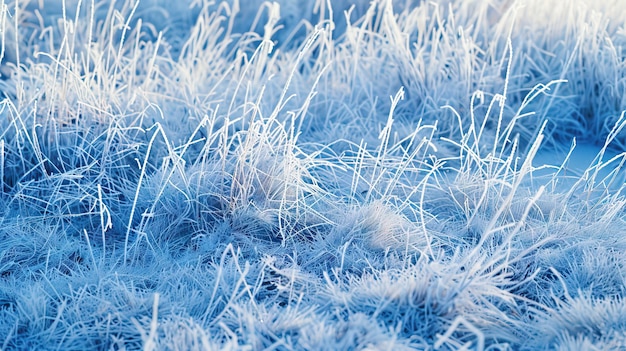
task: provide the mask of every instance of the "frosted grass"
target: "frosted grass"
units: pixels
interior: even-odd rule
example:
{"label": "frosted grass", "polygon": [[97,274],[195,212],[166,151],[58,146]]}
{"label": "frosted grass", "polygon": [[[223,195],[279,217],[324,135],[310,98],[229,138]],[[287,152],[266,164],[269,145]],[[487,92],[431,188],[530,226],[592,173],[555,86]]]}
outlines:
{"label": "frosted grass", "polygon": [[625,7],[618,1],[403,1],[203,1],[6,1],[1,2],[0,121],[0,350],[107,350],[457,350],[618,349],[626,347],[626,253],[624,180],[626,107]]}

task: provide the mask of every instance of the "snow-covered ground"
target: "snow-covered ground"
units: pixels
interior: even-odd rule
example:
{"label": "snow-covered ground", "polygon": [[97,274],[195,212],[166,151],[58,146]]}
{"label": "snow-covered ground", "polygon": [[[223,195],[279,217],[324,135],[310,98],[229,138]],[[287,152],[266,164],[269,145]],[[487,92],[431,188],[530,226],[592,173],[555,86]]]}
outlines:
{"label": "snow-covered ground", "polygon": [[625,151],[619,152],[613,149],[608,149],[589,143],[574,144],[567,150],[565,145],[558,149],[541,150],[533,159],[532,164],[537,169],[532,172],[532,178],[535,184],[540,184],[544,181],[543,185],[552,185],[561,191],[566,191],[579,183],[597,187],[604,190],[617,191],[622,188],[626,179]]}

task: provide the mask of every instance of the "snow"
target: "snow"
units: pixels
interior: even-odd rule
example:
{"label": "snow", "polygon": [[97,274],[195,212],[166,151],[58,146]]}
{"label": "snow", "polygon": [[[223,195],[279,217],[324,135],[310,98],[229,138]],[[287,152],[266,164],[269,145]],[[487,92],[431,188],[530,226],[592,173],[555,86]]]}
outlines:
{"label": "snow", "polygon": [[588,143],[581,143],[579,144],[574,144],[571,151],[562,149],[555,150],[553,149],[540,151],[533,159],[533,167],[538,168],[533,173],[533,178],[540,180],[542,179],[547,181],[555,179],[560,184],[559,189],[564,190],[572,187],[577,181],[589,179],[593,176],[596,182],[602,182],[612,190],[616,190],[623,186],[625,179],[626,168],[622,164],[626,153],[608,149],[603,150],[603,146],[600,146]]}

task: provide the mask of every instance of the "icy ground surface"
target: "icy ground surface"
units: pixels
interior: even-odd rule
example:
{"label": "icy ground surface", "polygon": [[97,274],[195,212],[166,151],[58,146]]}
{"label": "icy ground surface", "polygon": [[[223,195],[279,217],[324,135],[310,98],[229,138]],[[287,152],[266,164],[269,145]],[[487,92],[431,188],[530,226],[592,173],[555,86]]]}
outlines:
{"label": "icy ground surface", "polygon": [[603,150],[603,147],[592,144],[574,144],[573,148],[552,149],[538,152],[533,159],[533,166],[537,168],[533,173],[534,184],[546,185],[542,180],[554,183],[562,192],[572,188],[578,182],[585,181],[602,183],[602,187],[615,191],[622,187],[626,178],[626,167],[621,166],[624,159],[624,152],[619,153],[614,150]]}
{"label": "icy ground surface", "polygon": [[623,0],[360,0],[249,0],[119,0],[3,0],[0,9],[0,350],[626,350],[626,210],[624,156],[626,149],[626,7]]}

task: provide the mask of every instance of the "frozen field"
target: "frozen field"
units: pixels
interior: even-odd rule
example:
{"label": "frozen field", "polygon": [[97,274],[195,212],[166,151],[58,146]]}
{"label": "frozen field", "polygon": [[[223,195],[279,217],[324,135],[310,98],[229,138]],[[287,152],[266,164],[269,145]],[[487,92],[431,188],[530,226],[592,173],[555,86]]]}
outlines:
{"label": "frozen field", "polygon": [[0,0],[0,350],[626,350],[626,23],[626,4],[621,0],[461,0],[439,1],[249,0],[117,0]]}

